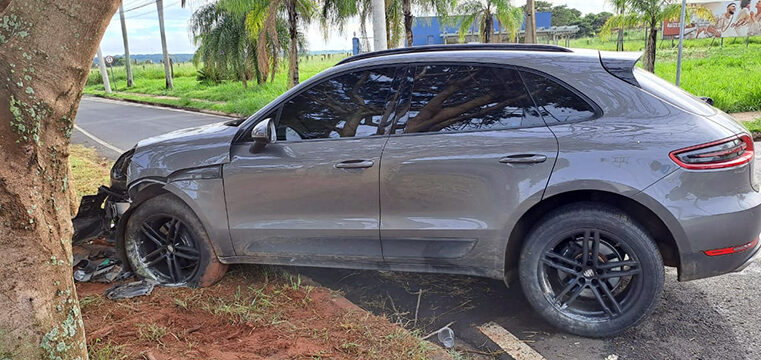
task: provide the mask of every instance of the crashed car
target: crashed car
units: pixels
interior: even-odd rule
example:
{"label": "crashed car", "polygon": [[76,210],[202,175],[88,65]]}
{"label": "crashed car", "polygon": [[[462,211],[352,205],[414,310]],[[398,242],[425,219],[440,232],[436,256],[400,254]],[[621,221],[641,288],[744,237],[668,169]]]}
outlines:
{"label": "crashed car", "polygon": [[754,144],[748,132],[731,117],[649,73],[635,68],[639,54],[573,50],[548,45],[486,45],[408,47],[354,56],[298,85],[247,119],[184,130],[141,141],[114,163],[110,186],[85,199],[75,223],[77,239],[106,235],[114,238],[125,262],[137,275],[165,284],[206,286],[220,279],[229,263],[249,263],[465,274],[519,282],[530,304],[550,323],[570,333],[595,337],[615,335],[638,323],[654,309],[664,283],[664,265],[676,267],[680,282],[741,270],[757,252],[761,223],[761,196],[754,170]]}

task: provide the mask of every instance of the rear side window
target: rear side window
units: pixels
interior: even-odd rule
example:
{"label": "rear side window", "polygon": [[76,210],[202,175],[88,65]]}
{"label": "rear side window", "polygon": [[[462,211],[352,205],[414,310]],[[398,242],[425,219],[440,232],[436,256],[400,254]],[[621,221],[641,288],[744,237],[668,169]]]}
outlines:
{"label": "rear side window", "polygon": [[686,111],[701,115],[712,115],[716,113],[715,109],[702,100],[651,73],[641,69],[635,68],[633,73],[641,88],[659,98],[672,104]]}
{"label": "rear side window", "polygon": [[593,119],[598,115],[593,106],[569,89],[555,81],[544,76],[528,72],[522,72],[526,85],[541,113],[548,125],[570,122],[575,122]]}
{"label": "rear side window", "polygon": [[533,106],[529,97],[516,70],[508,68],[462,65],[428,65],[416,67],[413,73],[411,98],[407,114],[402,117],[394,127],[393,133],[429,133],[505,129],[544,125]]}

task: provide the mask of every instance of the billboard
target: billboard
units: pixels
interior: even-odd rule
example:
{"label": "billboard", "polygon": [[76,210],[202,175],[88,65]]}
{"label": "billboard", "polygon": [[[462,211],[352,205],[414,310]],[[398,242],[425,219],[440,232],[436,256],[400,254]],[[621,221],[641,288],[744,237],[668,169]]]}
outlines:
{"label": "billboard", "polygon": [[[694,16],[690,19],[686,19],[685,32],[686,39],[704,38],[744,37],[748,36],[761,35],[761,0],[736,0],[734,1],[724,1],[688,3],[688,6],[700,6],[709,10],[713,15],[713,20],[702,19]],[[665,21],[663,31],[663,37],[679,36],[679,21]]]}

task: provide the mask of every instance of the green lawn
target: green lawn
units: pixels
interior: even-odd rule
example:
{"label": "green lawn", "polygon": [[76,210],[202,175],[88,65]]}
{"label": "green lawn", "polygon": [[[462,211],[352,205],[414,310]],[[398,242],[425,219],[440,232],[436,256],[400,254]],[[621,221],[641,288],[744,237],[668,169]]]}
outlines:
{"label": "green lawn", "polygon": [[[702,39],[686,41],[683,59],[682,87],[695,95],[712,97],[717,107],[727,112],[756,111],[761,110],[761,37],[753,37],[746,48],[745,39],[725,39],[724,46],[719,48],[719,40]],[[174,92],[165,90],[163,66],[159,64],[134,66],[136,86],[126,91],[126,75],[123,67],[115,67],[116,86],[118,90],[113,97],[173,105],[188,108],[205,109],[247,115],[251,114],[287,90],[286,83],[287,69],[284,62],[273,83],[258,85],[251,82],[246,90],[240,82],[229,81],[212,85],[199,82],[196,78],[197,70],[191,63],[175,64]],[[675,82],[677,50],[671,47],[671,40],[659,42],[655,73],[670,82]],[[329,58],[314,56],[310,58],[302,57],[300,61],[300,77],[302,81],[333,65],[346,55],[334,55]],[[615,38],[604,42],[597,38],[575,39],[570,42],[571,47],[615,50]],[[85,92],[91,94],[104,94],[99,71],[94,68],[89,76]],[[626,36],[625,49],[629,51],[641,51],[644,47],[644,39],[639,32],[632,31]],[[153,96],[149,99],[141,93]],[[161,99],[154,96],[166,96]]]}
{"label": "green lawn", "polygon": [[[253,113],[287,90],[287,67],[282,66],[273,83],[257,85],[255,81],[249,83],[248,89],[244,88],[242,82],[234,81],[225,81],[219,84],[207,84],[196,80],[197,69],[192,63],[175,64],[174,73],[174,91],[165,90],[165,83],[163,65],[159,64],[133,66],[134,87],[126,89],[126,71],[123,66],[114,68],[116,90],[112,97],[136,100],[149,100],[154,103],[174,105],[189,108],[196,108],[248,115]],[[340,61],[346,55],[334,55],[330,57],[317,56],[301,57],[299,66],[300,78],[303,81]],[[91,71],[84,92],[88,94],[105,94],[100,72],[97,68]],[[164,96],[173,98],[147,98],[139,94],[146,94],[154,96]],[[112,90],[115,85],[112,80]]]}

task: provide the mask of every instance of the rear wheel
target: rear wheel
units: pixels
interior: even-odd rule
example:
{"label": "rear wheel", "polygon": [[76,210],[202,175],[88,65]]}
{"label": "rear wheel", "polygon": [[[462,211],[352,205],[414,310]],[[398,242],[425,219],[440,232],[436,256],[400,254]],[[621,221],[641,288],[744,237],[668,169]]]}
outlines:
{"label": "rear wheel", "polygon": [[577,203],[562,207],[550,213],[537,224],[530,233],[522,250],[520,265],[520,281],[528,300],[538,313],[558,328],[577,335],[593,337],[613,336],[635,325],[647,316],[655,307],[663,285],[664,275],[662,259],[652,239],[638,224],[618,209],[605,205],[590,203]]}
{"label": "rear wheel", "polygon": [[148,200],[141,204],[129,218],[126,228],[124,242],[124,250],[128,261],[137,275],[169,285],[208,286],[219,280],[225,273],[227,265],[220,263],[212,247],[209,239],[198,218],[186,204],[171,194],[164,194]]}

